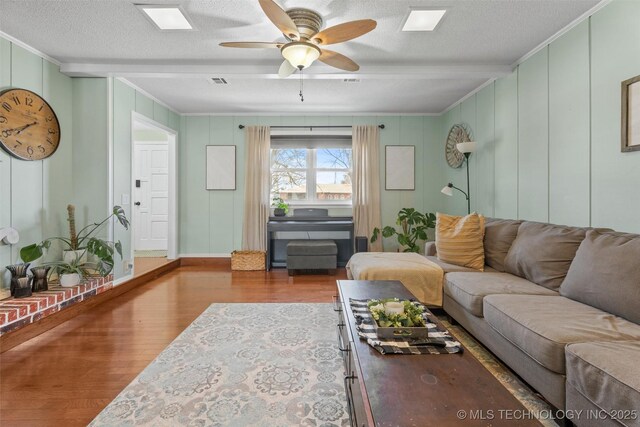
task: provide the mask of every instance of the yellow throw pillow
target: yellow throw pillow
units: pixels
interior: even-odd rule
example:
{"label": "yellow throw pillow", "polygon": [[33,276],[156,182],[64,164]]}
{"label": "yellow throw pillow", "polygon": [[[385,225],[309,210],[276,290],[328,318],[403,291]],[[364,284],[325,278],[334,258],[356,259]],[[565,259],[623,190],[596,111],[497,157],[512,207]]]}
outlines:
{"label": "yellow throw pillow", "polygon": [[436,218],[436,247],[438,259],[445,262],[478,270],[484,271],[484,250],[483,243],[485,218],[475,213],[462,217],[437,213]]}

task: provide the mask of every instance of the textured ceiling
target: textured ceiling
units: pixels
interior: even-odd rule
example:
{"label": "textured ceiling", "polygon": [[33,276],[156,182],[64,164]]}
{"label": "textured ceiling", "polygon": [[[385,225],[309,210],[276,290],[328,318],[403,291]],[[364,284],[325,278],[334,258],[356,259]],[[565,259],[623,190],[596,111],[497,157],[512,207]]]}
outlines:
{"label": "textured ceiling", "polygon": [[[0,30],[66,64],[93,64],[104,65],[104,74],[123,75],[179,112],[257,112],[272,113],[292,111],[323,112],[337,111],[352,112],[438,113],[487,79],[481,75],[428,77],[407,79],[400,71],[407,67],[456,67],[474,69],[480,66],[508,66],[599,2],[595,0],[492,0],[278,0],[285,9],[301,6],[314,9],[325,17],[325,27],[354,19],[372,18],[378,21],[377,29],[361,38],[330,47],[352,58],[361,65],[362,82],[348,85],[341,80],[309,80],[306,85],[304,107],[297,100],[297,79],[280,81],[263,76],[265,69],[276,71],[282,59],[276,49],[230,49],[217,46],[221,41],[282,41],[282,36],[263,14],[256,0],[143,0],[135,3],[181,4],[198,30],[190,32],[161,32],[155,29],[130,0],[0,0]],[[431,8],[444,6],[448,11],[436,32],[402,33],[400,29],[410,7]],[[227,78],[231,84],[223,87],[210,85],[203,77],[187,72],[186,66],[200,66],[215,75]],[[254,76],[241,76],[232,70],[239,66],[263,66]],[[171,74],[162,75],[155,68],[171,66]],[[368,72],[373,69],[384,70],[384,76],[373,76]],[[318,71],[335,74],[333,70],[315,66]],[[129,73],[120,73],[120,66],[126,66]]]}

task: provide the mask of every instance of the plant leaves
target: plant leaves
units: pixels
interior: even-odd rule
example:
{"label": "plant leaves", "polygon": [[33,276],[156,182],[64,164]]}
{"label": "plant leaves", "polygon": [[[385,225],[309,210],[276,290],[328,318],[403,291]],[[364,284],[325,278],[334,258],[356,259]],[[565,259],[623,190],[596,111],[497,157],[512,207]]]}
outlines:
{"label": "plant leaves", "polygon": [[35,243],[21,248],[20,253],[20,257],[25,263],[34,261],[43,256],[43,244],[39,245]]}
{"label": "plant leaves", "polygon": [[123,227],[127,230],[128,230],[129,226],[129,221],[126,217],[124,209],[120,206],[116,205],[113,209],[113,214],[118,220]]}

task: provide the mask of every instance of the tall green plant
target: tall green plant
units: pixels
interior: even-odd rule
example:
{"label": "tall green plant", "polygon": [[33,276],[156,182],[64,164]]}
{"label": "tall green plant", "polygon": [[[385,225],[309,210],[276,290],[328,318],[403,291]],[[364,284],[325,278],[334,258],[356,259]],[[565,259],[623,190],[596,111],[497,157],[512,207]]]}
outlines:
{"label": "tall green plant", "polygon": [[421,250],[418,245],[418,241],[427,239],[427,230],[435,227],[436,216],[432,213],[427,213],[423,214],[413,208],[403,208],[398,213],[396,221],[396,225],[400,226],[401,232],[392,226],[385,226],[381,231],[378,227],[374,228],[372,236],[370,240],[373,244],[377,239],[381,233],[384,238],[388,238],[396,235],[398,243],[404,248],[403,252],[413,252],[417,253]]}
{"label": "tall green plant", "polygon": [[77,233],[75,233],[75,226],[74,209],[72,205],[69,205],[68,210],[69,218],[70,234],[70,238],[60,237],[51,237],[39,243],[35,243],[24,247],[20,250],[20,257],[25,262],[31,262],[43,256],[45,250],[49,248],[53,241],[60,241],[68,250],[84,250],[90,254],[94,255],[98,261],[95,269],[104,277],[112,271],[114,264],[114,255],[116,251],[122,260],[122,245],[120,241],[114,242],[106,240],[93,236],[99,229],[112,218],[115,217],[122,226],[127,230],[129,226],[129,221],[126,217],[124,210],[119,206],[114,206],[111,214],[102,221],[90,224],[86,226]]}

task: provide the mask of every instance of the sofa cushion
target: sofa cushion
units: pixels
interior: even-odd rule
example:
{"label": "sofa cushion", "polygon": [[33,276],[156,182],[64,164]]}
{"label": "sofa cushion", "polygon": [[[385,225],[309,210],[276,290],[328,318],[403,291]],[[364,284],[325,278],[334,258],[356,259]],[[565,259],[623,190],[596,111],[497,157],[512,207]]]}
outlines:
{"label": "sofa cushion", "polygon": [[483,303],[484,317],[491,327],[517,347],[547,369],[560,374],[565,374],[565,360],[564,347],[570,343],[594,341],[615,341],[640,339],[640,326],[621,318],[592,307],[561,296],[505,295],[489,295],[484,298]]}
{"label": "sofa cushion", "polygon": [[560,290],[561,295],[601,309],[625,318],[640,325],[640,235],[608,232],[603,233],[595,230],[589,230],[578,250]]}
{"label": "sofa cushion", "polygon": [[560,286],[568,271],[571,263],[580,244],[585,237],[586,229],[533,222],[523,222],[518,229],[518,233],[505,259],[505,271],[525,278],[533,282],[556,291]]}
{"label": "sofa cushion", "polygon": [[518,233],[518,229],[522,222],[521,220],[497,219],[491,219],[487,218],[485,226],[484,246],[485,254],[485,263],[500,272],[505,271],[504,262],[506,256],[510,248]]}
{"label": "sofa cushion", "polygon": [[527,280],[507,273],[493,272],[487,272],[480,274],[459,272],[461,273],[448,273],[445,277],[444,292],[472,314],[478,317],[483,317],[483,298],[488,295],[497,294],[520,294],[558,296],[558,293],[533,283]]}
{"label": "sofa cushion", "polygon": [[[466,272],[481,273],[481,271],[474,269],[453,264],[445,262],[437,258],[437,256],[426,256],[425,258],[435,263],[440,266],[443,270],[445,274],[452,272]],[[490,267],[485,267],[485,272],[491,272],[496,271]]]}
{"label": "sofa cushion", "polygon": [[[620,412],[621,417],[625,411],[640,410],[640,367],[638,363],[640,359],[640,342],[628,341],[626,342],[599,342],[570,344],[566,348],[567,382],[584,397],[600,408],[610,413]],[[640,416],[637,411],[634,418],[630,412],[624,421],[624,425],[630,425],[640,426]]]}
{"label": "sofa cushion", "polygon": [[484,218],[475,213],[462,217],[436,213],[436,240],[437,257],[441,260],[445,262],[475,269],[482,271],[484,268],[484,250],[483,246],[484,226]]}

